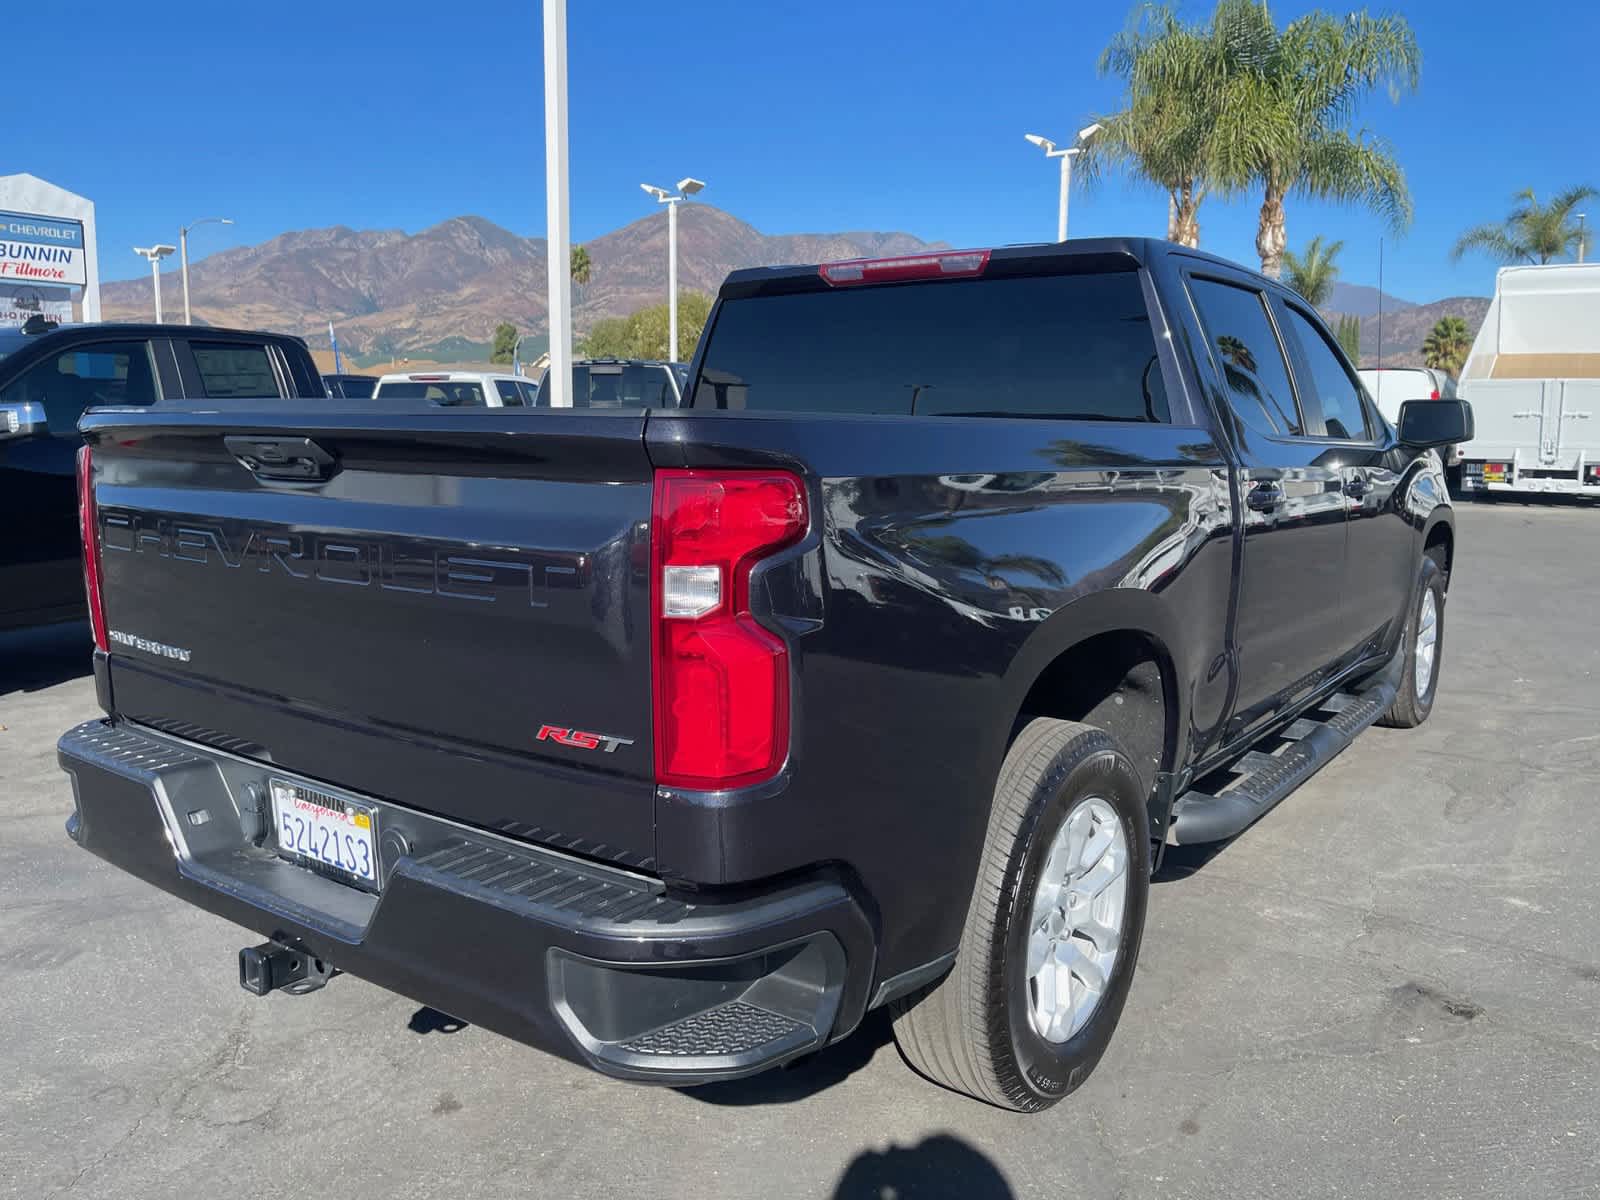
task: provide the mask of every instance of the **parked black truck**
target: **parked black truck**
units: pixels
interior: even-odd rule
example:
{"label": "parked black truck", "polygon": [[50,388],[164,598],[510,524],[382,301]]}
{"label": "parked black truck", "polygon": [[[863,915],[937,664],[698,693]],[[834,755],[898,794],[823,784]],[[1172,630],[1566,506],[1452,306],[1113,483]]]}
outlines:
{"label": "parked black truck", "polygon": [[682,409],[452,411],[353,401],[99,411],[85,418],[82,469],[98,695],[107,717],[65,733],[58,751],[76,794],[70,836],[110,862],[270,939],[241,953],[241,981],[253,991],[314,989],[337,968],[616,1076],[683,1084],[749,1075],[846,1036],[871,1008],[890,1004],[903,1053],[928,1078],[1000,1105],[1037,1110],[1076,1088],[1105,1050],[1133,978],[1152,867],[1166,845],[1233,837],[1376,721],[1416,726],[1433,706],[1455,538],[1436,447],[1471,438],[1470,410],[1458,401],[1408,405],[1390,428],[1313,310],[1284,288],[1221,260],[1149,240],[1090,241],[733,273],[720,291]]}
{"label": "parked black truck", "polygon": [[81,439],[76,426],[85,410],[95,405],[144,406],[163,400],[211,398],[233,401],[242,396],[320,396],[321,386],[312,357],[301,338],[286,335],[175,325],[106,323],[40,327],[38,331],[0,330],[0,509],[7,530],[0,540],[0,629],[83,619],[86,615],[74,468]]}

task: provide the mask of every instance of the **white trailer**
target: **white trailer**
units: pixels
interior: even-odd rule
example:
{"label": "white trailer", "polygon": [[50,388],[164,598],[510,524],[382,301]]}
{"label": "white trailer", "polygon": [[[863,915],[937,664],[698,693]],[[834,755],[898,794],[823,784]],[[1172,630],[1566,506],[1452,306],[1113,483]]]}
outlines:
{"label": "white trailer", "polygon": [[1600,496],[1600,263],[1505,267],[1498,272],[1493,300],[1462,370],[1458,393],[1472,404],[1476,430],[1475,440],[1462,446],[1462,487],[1467,491],[1551,492]]}

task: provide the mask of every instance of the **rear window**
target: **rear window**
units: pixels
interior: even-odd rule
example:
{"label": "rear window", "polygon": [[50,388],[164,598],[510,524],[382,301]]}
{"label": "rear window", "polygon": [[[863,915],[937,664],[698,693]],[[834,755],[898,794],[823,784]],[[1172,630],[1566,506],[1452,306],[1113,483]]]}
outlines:
{"label": "rear window", "polygon": [[193,343],[192,350],[205,394],[208,398],[276,397],[281,393],[266,347],[262,345],[244,345]]}
{"label": "rear window", "polygon": [[479,383],[468,381],[396,381],[379,384],[375,394],[379,399],[414,400],[423,400],[436,405],[448,407],[469,406],[485,406],[484,392]]}
{"label": "rear window", "polygon": [[338,385],[340,393],[346,398],[370,398],[373,394],[376,383],[375,379],[351,377],[339,381]]}
{"label": "rear window", "polygon": [[[633,363],[576,364],[573,369],[573,407],[672,407],[676,403],[666,368],[658,365]],[[544,406],[550,405],[548,370],[539,385],[537,404]]]}
{"label": "rear window", "polygon": [[804,412],[1041,417],[1125,421],[1167,421],[1169,410],[1144,297],[1136,272],[1117,272],[941,282],[745,298],[724,302],[708,337],[694,403],[695,407]]}

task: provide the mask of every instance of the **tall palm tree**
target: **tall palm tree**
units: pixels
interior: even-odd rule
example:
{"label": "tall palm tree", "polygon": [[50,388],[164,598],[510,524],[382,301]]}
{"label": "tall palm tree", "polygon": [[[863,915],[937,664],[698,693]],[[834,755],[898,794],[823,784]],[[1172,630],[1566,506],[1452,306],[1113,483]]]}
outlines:
{"label": "tall palm tree", "polygon": [[1342,239],[1324,246],[1320,235],[1310,240],[1301,256],[1285,250],[1283,260],[1289,284],[1312,305],[1319,308],[1327,303],[1339,273],[1336,260],[1344,245]]}
{"label": "tall palm tree", "polygon": [[1423,341],[1422,352],[1425,366],[1441,370],[1453,376],[1457,376],[1471,348],[1473,339],[1464,319],[1458,316],[1446,316],[1437,321]]}
{"label": "tall palm tree", "polygon": [[1124,168],[1137,177],[1166,191],[1169,202],[1168,239],[1191,247],[1199,244],[1198,211],[1208,194],[1237,190],[1248,182],[1248,171],[1220,160],[1218,150],[1231,142],[1218,132],[1229,123],[1227,60],[1205,26],[1185,24],[1170,6],[1156,5],[1141,9],[1135,23],[1113,39],[1100,58],[1101,74],[1116,74],[1127,82],[1123,109],[1097,118],[1103,129],[1089,145],[1078,165],[1091,180],[1110,164]]}
{"label": "tall palm tree", "polygon": [[1481,250],[1503,264],[1523,262],[1543,264],[1578,250],[1583,231],[1575,219],[1575,207],[1600,194],[1593,186],[1579,185],[1559,193],[1546,205],[1540,206],[1533,189],[1523,189],[1513,197],[1515,206],[1502,223],[1484,223],[1462,233],[1451,253],[1452,261],[1459,261],[1469,250]]}
{"label": "tall palm tree", "polygon": [[1118,162],[1167,190],[1172,205],[1168,235],[1194,245],[1199,203],[1209,192],[1235,192],[1253,180],[1264,188],[1256,244],[1264,273],[1278,277],[1287,243],[1285,203],[1290,192],[1367,205],[1400,229],[1410,222],[1411,202],[1399,164],[1383,141],[1349,127],[1359,100],[1384,84],[1393,95],[1417,85],[1421,55],[1409,25],[1400,16],[1372,16],[1363,11],[1340,19],[1315,11],[1281,29],[1259,0],[1219,0],[1208,24],[1188,26],[1166,7],[1147,9],[1136,24],[1112,42],[1101,59],[1102,70],[1123,76],[1129,82],[1125,108],[1101,120],[1106,129],[1084,158],[1091,172],[1099,161]]}
{"label": "tall palm tree", "polygon": [[591,260],[586,247],[579,245],[571,248],[570,255],[570,275],[573,282],[581,287],[587,285],[591,278],[592,266]]}
{"label": "tall palm tree", "polygon": [[1314,11],[1279,30],[1264,5],[1251,0],[1220,0],[1213,21],[1213,36],[1225,48],[1230,72],[1250,82],[1232,89],[1254,106],[1234,123],[1253,126],[1249,144],[1232,152],[1232,157],[1254,157],[1254,176],[1264,190],[1255,242],[1264,275],[1279,277],[1287,244],[1285,201],[1291,192],[1361,205],[1377,210],[1397,230],[1409,224],[1413,210],[1402,169],[1385,143],[1349,126],[1358,102],[1377,87],[1386,86],[1392,98],[1418,85],[1421,55],[1410,25],[1399,15],[1372,16],[1363,10],[1341,18]]}

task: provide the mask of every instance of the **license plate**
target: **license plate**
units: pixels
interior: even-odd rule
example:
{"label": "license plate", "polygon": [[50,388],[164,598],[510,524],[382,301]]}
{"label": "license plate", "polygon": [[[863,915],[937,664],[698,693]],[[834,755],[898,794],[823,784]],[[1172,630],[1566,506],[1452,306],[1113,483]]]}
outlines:
{"label": "license plate", "polygon": [[282,780],[271,780],[271,794],[277,843],[280,855],[300,862],[318,865],[359,886],[375,888],[378,880],[374,816],[370,809],[322,791]]}

